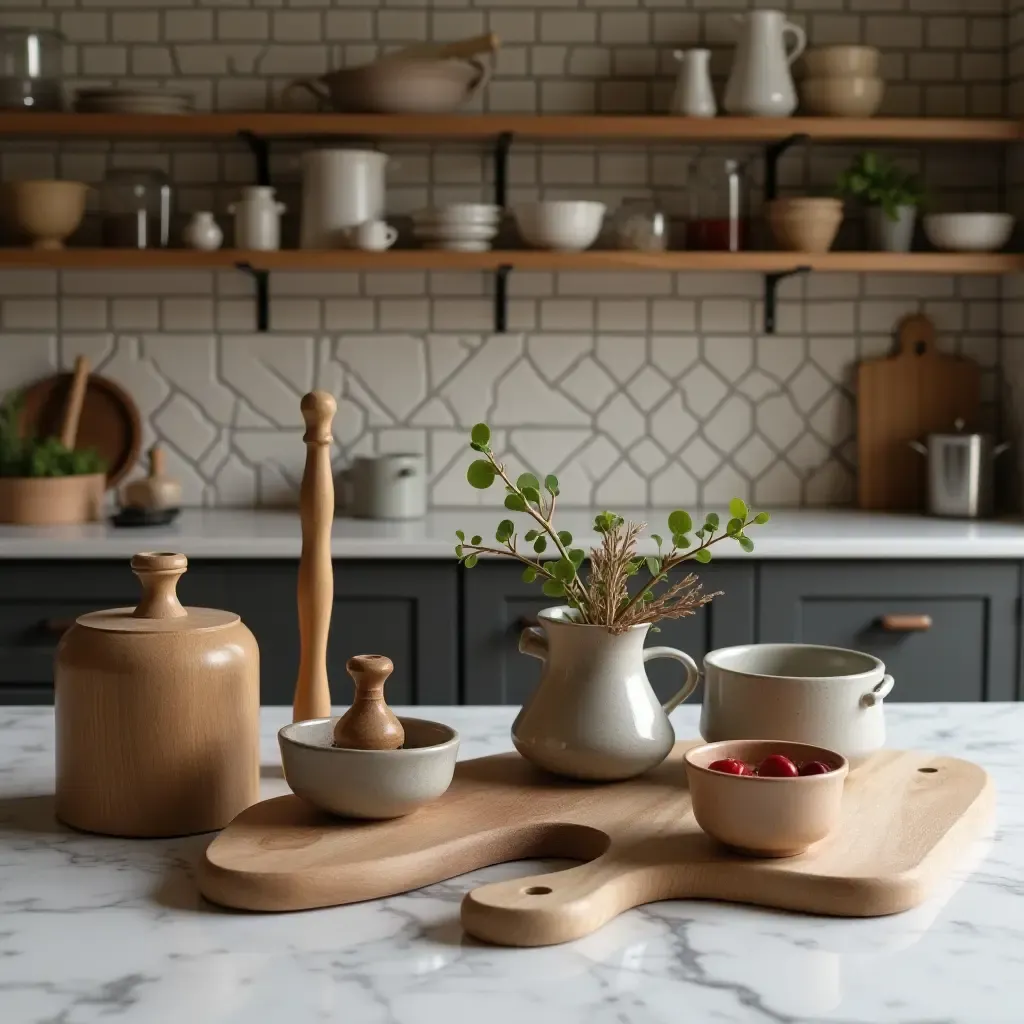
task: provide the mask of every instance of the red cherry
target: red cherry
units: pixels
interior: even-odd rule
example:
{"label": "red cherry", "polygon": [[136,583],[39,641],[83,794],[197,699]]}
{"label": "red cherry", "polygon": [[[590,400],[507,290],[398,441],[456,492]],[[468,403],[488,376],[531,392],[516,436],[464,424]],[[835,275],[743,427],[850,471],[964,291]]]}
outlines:
{"label": "red cherry", "polygon": [[728,774],[739,775],[753,775],[753,772],[749,765],[742,761],[734,758],[726,758],[712,762],[708,767],[710,770]]}
{"label": "red cherry", "polygon": [[757,775],[767,777],[797,777],[799,773],[797,767],[791,759],[781,754],[771,754],[764,758],[757,767]]}
{"label": "red cherry", "polygon": [[835,770],[833,767],[821,761],[814,760],[805,762],[799,767],[799,776],[807,776],[827,774]]}

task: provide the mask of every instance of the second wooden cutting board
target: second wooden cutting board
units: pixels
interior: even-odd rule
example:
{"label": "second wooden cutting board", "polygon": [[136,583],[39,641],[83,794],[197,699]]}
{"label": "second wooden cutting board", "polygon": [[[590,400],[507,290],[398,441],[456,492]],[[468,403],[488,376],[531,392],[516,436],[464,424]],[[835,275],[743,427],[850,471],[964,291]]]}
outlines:
{"label": "second wooden cutting board", "polygon": [[904,318],[899,325],[896,353],[888,357],[860,362],[857,372],[857,402],[858,504],[860,508],[880,510],[923,510],[925,503],[926,459],[909,447],[910,440],[922,439],[931,432],[953,432],[955,420],[963,420],[966,430],[976,429],[980,403],[980,368],[971,360],[937,351],[934,326],[926,316],[917,314]]}

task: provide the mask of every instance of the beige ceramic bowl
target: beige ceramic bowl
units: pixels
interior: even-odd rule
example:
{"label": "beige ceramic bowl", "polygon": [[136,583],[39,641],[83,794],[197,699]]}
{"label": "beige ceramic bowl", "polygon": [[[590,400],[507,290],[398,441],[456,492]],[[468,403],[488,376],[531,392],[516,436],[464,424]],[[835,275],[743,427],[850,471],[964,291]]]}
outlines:
{"label": "beige ceramic bowl", "polygon": [[48,180],[25,180],[8,182],[0,186],[0,206],[4,219],[15,231],[29,239],[33,248],[50,250],[63,248],[65,239],[77,229],[83,217],[89,186],[79,182]]}
{"label": "beige ceramic bowl", "polygon": [[807,78],[876,77],[878,73],[880,53],[877,48],[867,46],[847,45],[836,45],[811,48],[804,52],[802,59]]}
{"label": "beige ceramic bowl", "polygon": [[[835,751],[807,744],[770,740],[731,740],[697,746],[685,752],[685,760],[694,817],[703,830],[724,844],[755,856],[777,858],[796,856],[828,835],[839,822],[844,782],[849,769],[847,760]],[[827,774],[794,778],[776,778],[732,775],[710,770],[707,766],[720,759],[733,757],[755,765],[771,753],[782,753],[796,762],[817,760],[836,766],[836,771]]]}
{"label": "beige ceramic bowl", "polygon": [[281,729],[278,734],[285,778],[292,790],[299,796],[329,813],[363,819],[389,819],[409,814],[420,806],[441,796],[451,784],[459,746],[459,737],[455,730],[443,724],[415,718],[398,718],[405,730],[405,745],[398,750],[359,750],[333,747],[333,734],[336,718],[296,722]]}
{"label": "beige ceramic bowl", "polygon": [[831,248],[843,218],[843,205],[841,200],[832,198],[794,197],[773,200],[768,205],[768,218],[772,233],[780,248],[789,251],[816,253],[826,252]]}
{"label": "beige ceramic bowl", "polygon": [[880,107],[884,94],[884,81],[876,77],[851,76],[835,78],[808,78],[801,83],[800,90],[804,111],[815,115],[853,118],[873,116]]}

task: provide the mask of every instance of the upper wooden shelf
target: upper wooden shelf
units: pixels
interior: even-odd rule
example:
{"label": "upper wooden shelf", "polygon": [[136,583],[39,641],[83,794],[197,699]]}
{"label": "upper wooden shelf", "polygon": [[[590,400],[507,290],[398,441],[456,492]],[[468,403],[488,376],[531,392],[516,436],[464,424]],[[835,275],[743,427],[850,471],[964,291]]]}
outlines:
{"label": "upper wooden shelf", "polygon": [[1007,143],[1023,138],[1022,123],[1016,120],[924,118],[760,118],[726,117],[699,119],[668,116],[539,115],[465,114],[420,116],[408,115],[359,115],[296,113],[202,113],[183,115],[152,115],[0,112],[0,136],[133,138],[148,137],[230,137],[246,132],[263,138],[345,136],[483,139],[509,133],[522,137],[558,141],[591,139],[651,141],[668,140],[770,142],[801,133],[815,140],[921,142],[929,141]]}
{"label": "upper wooden shelf", "polygon": [[820,254],[789,252],[749,252],[733,253],[686,251],[647,253],[613,250],[592,250],[578,253],[520,250],[468,253],[422,250],[394,250],[378,253],[347,250],[220,251],[103,249],[72,248],[54,251],[8,248],[0,250],[0,268],[78,269],[87,270],[228,269],[243,263],[260,270],[324,271],[425,270],[444,271],[495,270],[503,266],[525,271],[688,271],[776,273],[803,267],[822,272],[872,273],[1001,274],[1024,271],[1024,255],[1011,253],[921,253],[835,252]]}

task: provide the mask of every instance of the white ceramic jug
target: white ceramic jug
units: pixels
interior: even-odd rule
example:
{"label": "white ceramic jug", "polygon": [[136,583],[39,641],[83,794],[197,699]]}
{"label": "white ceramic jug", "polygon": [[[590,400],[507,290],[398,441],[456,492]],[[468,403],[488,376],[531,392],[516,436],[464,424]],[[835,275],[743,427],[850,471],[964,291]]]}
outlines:
{"label": "white ceramic jug", "polygon": [[673,50],[673,57],[680,65],[675,89],[670,108],[671,114],[693,117],[710,118],[716,115],[717,109],[709,71],[710,50],[704,49]]}
{"label": "white ceramic jug", "polygon": [[[789,66],[803,53],[806,46],[806,35],[801,27],[786,20],[784,13],[777,10],[758,10],[734,17],[744,25],[735,52],[732,66],[724,97],[724,108],[731,115],[777,117],[791,116],[797,105],[797,96]],[[786,50],[786,33],[793,35],[794,44],[791,50]]]}
{"label": "white ceramic jug", "polygon": [[302,203],[300,248],[307,249],[347,248],[348,244],[343,230],[367,221],[383,219],[385,209],[385,170],[389,156],[378,151],[351,149],[318,149],[302,153]]}
{"label": "white ceramic jug", "polygon": [[235,247],[239,249],[271,251],[280,249],[280,217],[286,210],[286,206],[276,200],[274,188],[263,186],[243,187],[240,201],[229,205],[228,212],[234,216]]}
{"label": "white ceramic jug", "polygon": [[[600,626],[575,624],[573,609],[565,606],[546,609],[537,616],[541,627],[526,627],[520,638],[519,651],[544,660],[543,676],[512,725],[512,741],[521,755],[547,771],[577,779],[610,781],[631,778],[661,763],[671,750],[676,738],[667,715],[696,689],[700,673],[694,661],[682,651],[667,647],[643,648],[649,624],[636,625],[617,635]],[[662,706],[651,687],[644,668],[646,661],[668,657],[683,664],[687,678],[681,690]]]}

